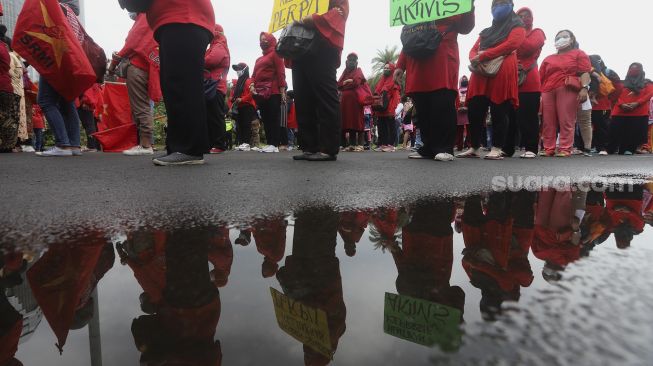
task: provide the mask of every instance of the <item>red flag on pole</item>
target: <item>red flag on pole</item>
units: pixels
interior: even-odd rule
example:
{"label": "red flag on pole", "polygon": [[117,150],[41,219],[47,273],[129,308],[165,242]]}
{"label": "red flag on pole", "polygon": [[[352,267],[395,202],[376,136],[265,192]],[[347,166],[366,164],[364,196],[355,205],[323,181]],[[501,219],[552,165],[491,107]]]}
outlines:
{"label": "red flag on pole", "polygon": [[96,82],[96,74],[67,20],[57,0],[26,0],[17,21],[12,46],[14,50],[26,60],[66,99],[71,101],[78,97]]}
{"label": "red flag on pole", "polygon": [[132,148],[138,144],[138,133],[135,125],[132,120],[131,109],[126,84],[122,83],[116,83],[106,82],[103,93],[104,111],[102,114],[102,121],[98,126],[99,132],[92,135],[101,143],[104,152],[120,152]]}

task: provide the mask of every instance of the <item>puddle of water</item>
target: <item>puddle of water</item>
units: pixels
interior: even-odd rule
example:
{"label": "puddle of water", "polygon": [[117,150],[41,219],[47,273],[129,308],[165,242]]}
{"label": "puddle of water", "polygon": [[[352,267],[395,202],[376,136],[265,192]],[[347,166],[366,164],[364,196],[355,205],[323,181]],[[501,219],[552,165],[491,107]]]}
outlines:
{"label": "puddle of water", "polygon": [[[391,207],[344,212],[325,206],[308,206],[291,213],[266,216],[242,222],[122,230],[97,228],[69,230],[52,236],[52,245],[3,245],[0,280],[0,365],[69,365],[237,365],[380,365],[477,364],[608,365],[652,365],[653,315],[649,308],[653,304],[652,185],[627,186],[624,192],[557,191],[488,193],[462,198],[429,199]],[[204,222],[191,214],[188,222]]]}

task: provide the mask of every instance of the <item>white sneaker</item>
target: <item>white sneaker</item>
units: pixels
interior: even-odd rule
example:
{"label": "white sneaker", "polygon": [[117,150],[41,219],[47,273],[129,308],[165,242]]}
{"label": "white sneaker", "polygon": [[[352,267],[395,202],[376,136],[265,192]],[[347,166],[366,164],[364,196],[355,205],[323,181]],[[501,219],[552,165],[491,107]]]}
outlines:
{"label": "white sneaker", "polygon": [[31,146],[27,145],[23,145],[21,146],[22,152],[33,153],[35,152],[35,149]]}
{"label": "white sneaker", "polygon": [[455,158],[452,154],[446,153],[440,153],[435,156],[435,160],[443,162],[446,162],[455,160]]}
{"label": "white sneaker", "polygon": [[244,143],[240,145],[235,149],[238,151],[249,151],[251,150],[251,146],[249,145],[250,144]]}
{"label": "white sneaker", "polygon": [[599,154],[601,156],[607,156],[609,155],[607,151],[603,150],[605,151],[600,151]]}
{"label": "white sneaker", "polygon": [[251,151],[260,152],[262,149],[256,146],[255,146],[251,148]]}
{"label": "white sneaker", "polygon": [[65,150],[55,146],[45,151],[41,152],[38,156],[45,157],[69,157],[73,156],[73,152],[70,150]]}
{"label": "white sneaker", "polygon": [[272,145],[269,145],[260,150],[260,152],[265,153],[279,153],[279,149],[276,147]]}
{"label": "white sneaker", "polygon": [[153,147],[145,148],[139,145],[135,146],[128,150],[124,151],[123,152],[124,155],[129,156],[138,156],[153,155],[154,152],[152,148]]}

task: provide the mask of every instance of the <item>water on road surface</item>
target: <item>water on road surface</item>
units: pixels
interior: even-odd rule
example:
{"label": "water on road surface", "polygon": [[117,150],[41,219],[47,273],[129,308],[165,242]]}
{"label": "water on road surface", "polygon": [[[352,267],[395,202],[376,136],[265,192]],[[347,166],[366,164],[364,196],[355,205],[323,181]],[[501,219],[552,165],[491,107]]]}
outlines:
{"label": "water on road surface", "polygon": [[62,231],[48,234],[47,243],[0,241],[2,250],[0,280],[0,365],[13,365],[12,357],[26,365],[250,365],[653,365],[653,229],[652,184],[644,184],[587,192],[577,186],[555,190],[482,193],[466,197],[443,197],[357,210],[309,204],[299,209],[235,222],[206,223],[200,212],[186,212],[175,224],[78,227],[62,225]]}

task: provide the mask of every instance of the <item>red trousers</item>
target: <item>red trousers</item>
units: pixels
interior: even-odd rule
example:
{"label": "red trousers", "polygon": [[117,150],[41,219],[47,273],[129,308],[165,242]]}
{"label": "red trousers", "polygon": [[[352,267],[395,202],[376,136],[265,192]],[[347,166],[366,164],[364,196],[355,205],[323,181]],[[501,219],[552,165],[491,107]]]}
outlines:
{"label": "red trousers", "polygon": [[573,146],[578,106],[578,92],[573,91],[563,86],[552,91],[543,93],[542,96],[542,110],[543,114],[542,133],[544,148],[548,154],[556,151],[556,139],[559,131],[559,151],[564,152],[571,152]]}

